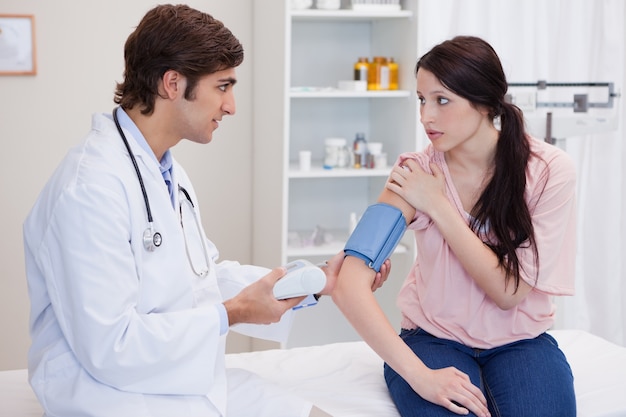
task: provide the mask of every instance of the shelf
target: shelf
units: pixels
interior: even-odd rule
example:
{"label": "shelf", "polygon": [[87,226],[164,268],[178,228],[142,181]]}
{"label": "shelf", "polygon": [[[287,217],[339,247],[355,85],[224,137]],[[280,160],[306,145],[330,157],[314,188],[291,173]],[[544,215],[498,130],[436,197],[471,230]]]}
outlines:
{"label": "shelf", "polygon": [[374,169],[368,169],[364,168],[360,169],[346,168],[339,168],[325,169],[320,166],[314,167],[307,171],[301,171],[296,164],[291,164],[288,174],[289,178],[295,179],[306,178],[331,178],[366,177],[387,177],[390,172],[390,168]]}
{"label": "shelf", "polygon": [[411,96],[412,92],[407,90],[369,91],[352,91],[340,90],[332,88],[308,87],[292,87],[289,93],[290,98],[374,98],[407,98]]}
{"label": "shelf", "polygon": [[358,11],[346,9],[332,10],[307,9],[305,10],[291,10],[290,14],[293,20],[322,20],[326,21],[330,20],[345,21],[369,21],[396,18],[409,18],[413,16],[412,11],[406,10],[392,11],[378,10]]}
{"label": "shelf", "polygon": [[[284,263],[286,257],[303,256],[329,256],[341,250],[341,244],[316,246],[290,240],[289,236],[293,230],[309,230],[318,225],[331,229],[344,227],[350,214],[375,201],[388,177],[399,153],[416,148],[418,103],[415,97],[413,67],[417,49],[417,3],[412,1],[401,2],[403,9],[354,9],[324,10],[315,9],[291,10],[289,1],[264,1],[264,7],[254,14],[253,36],[255,40],[255,54],[272,57],[275,66],[256,66],[253,71],[255,106],[254,139],[255,143],[253,181],[255,212],[253,216],[253,261],[262,264]],[[365,132],[368,142],[381,142],[387,158],[385,168],[369,169],[339,168],[323,169],[324,138],[344,137],[349,145],[356,132]],[[348,85],[339,89],[340,81],[352,79],[354,62],[358,56],[393,56],[400,65],[400,90],[354,90]],[[313,159],[311,169],[303,172],[299,169],[298,154],[302,150],[311,150]],[[340,233],[328,240],[339,241],[348,237]]]}
{"label": "shelf", "polygon": [[[416,98],[414,64],[418,49],[418,1],[401,1],[402,8],[380,10],[366,9],[320,10],[316,9],[291,10],[289,0],[266,1],[253,15],[254,56],[268,57],[274,65],[265,65],[260,61],[253,69],[254,144],[252,185],[254,210],[252,216],[252,262],[261,265],[276,265],[299,259],[321,262],[342,252],[354,222],[353,212],[358,216],[377,200],[399,154],[417,147],[419,103]],[[364,132],[368,142],[380,142],[387,157],[385,168],[371,169],[338,168],[324,169],[325,138],[337,137],[346,138],[349,149],[356,132]],[[353,63],[361,56],[379,56],[393,57],[399,65],[399,90],[366,90],[364,86],[339,83],[353,79]],[[415,242],[412,236],[404,237],[394,252],[392,272],[384,291],[378,291],[376,296],[385,314],[399,324],[401,317],[395,305],[396,293],[414,263]],[[320,321],[336,324],[345,320],[338,309],[327,310],[321,305],[314,316],[296,315],[293,329],[317,328]],[[311,343],[331,343],[345,340],[344,332],[335,327],[330,333],[325,331],[311,340],[308,331],[292,334],[287,346],[305,346]],[[311,151],[311,170],[299,170],[299,153],[302,149]]]}

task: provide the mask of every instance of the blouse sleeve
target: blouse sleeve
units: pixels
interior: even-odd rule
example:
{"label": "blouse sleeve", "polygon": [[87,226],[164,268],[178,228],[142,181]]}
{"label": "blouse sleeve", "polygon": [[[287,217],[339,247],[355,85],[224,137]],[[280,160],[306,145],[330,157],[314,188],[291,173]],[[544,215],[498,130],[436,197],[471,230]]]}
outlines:
{"label": "blouse sleeve", "polygon": [[540,291],[553,295],[574,295],[576,240],[576,171],[572,160],[565,152],[554,146],[542,143],[543,148],[538,153],[540,158],[533,157],[528,165],[526,196],[533,224],[539,258],[536,265],[532,249],[528,248],[519,248],[518,253],[522,268],[522,279]]}

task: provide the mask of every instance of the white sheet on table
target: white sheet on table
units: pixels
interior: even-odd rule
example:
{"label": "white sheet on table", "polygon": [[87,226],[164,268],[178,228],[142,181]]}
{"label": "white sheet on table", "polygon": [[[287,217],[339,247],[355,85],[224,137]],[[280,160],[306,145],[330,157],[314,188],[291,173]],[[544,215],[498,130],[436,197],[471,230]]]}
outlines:
{"label": "white sheet on table", "polygon": [[[310,401],[337,417],[399,417],[397,412],[388,394],[383,376],[382,360],[363,342],[351,342],[309,347],[246,353],[235,355],[227,355],[227,366],[248,369]],[[577,417],[626,417],[626,347],[619,346],[586,332],[578,330],[559,330],[550,332],[556,339],[567,357],[574,374],[578,411]]]}
{"label": "white sheet on table", "polygon": [[245,368],[312,402],[319,407],[336,417],[400,417],[388,393],[383,377],[383,363],[365,342],[347,342],[318,346],[293,348],[286,350],[273,350],[227,355],[226,362],[227,367]]}
{"label": "white sheet on table", "polygon": [[[363,342],[353,342],[284,350],[274,350],[226,355],[227,366],[247,369],[312,402],[337,417],[399,417],[388,394],[382,374],[382,360]],[[626,417],[626,347],[615,345],[601,338],[580,330],[560,330],[552,332],[568,359],[574,373],[579,417]],[[28,383],[26,369],[0,372],[0,417],[41,417],[42,411]]]}

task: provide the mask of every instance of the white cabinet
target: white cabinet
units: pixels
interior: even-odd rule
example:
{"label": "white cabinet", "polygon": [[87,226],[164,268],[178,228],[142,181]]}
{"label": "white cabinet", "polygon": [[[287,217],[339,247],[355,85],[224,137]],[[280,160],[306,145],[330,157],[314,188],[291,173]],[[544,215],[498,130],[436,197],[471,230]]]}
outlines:
{"label": "white cabinet", "polygon": [[[253,80],[254,84],[253,209],[253,260],[256,264],[274,266],[299,258],[320,262],[339,252],[348,237],[351,213],[361,215],[368,205],[374,203],[383,188],[389,169],[323,169],[324,139],[328,137],[344,137],[351,144],[357,132],[364,132],[367,142],[382,142],[390,166],[400,152],[415,149],[417,140],[417,102],[414,91],[414,68],[417,55],[417,32],[416,1],[406,1],[402,10],[395,12],[359,12],[351,10],[289,10],[289,0],[266,2],[254,2]],[[319,306],[298,312],[289,347],[359,339],[329,299],[321,299]],[[353,80],[353,64],[361,57],[392,56],[399,65],[399,90],[353,92],[337,90],[339,80]],[[407,235],[392,258],[392,274],[387,284],[376,294],[393,324],[399,323],[399,314],[395,305],[395,296],[413,260],[412,238]],[[312,154],[312,170],[299,171],[298,156],[300,150],[310,150]]]}

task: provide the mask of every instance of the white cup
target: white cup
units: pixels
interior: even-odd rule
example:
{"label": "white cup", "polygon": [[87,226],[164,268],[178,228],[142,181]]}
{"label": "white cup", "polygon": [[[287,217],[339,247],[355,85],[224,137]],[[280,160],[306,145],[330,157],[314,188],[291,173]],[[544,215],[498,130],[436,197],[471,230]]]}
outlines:
{"label": "white cup", "polygon": [[383,145],[381,142],[369,142],[368,145],[368,152],[374,155],[378,155],[382,153],[382,149]]}
{"label": "white cup", "polygon": [[387,154],[385,153],[380,153],[376,155],[374,155],[374,168],[379,169],[383,169],[387,167]]}
{"label": "white cup", "polygon": [[311,168],[311,151],[307,150],[303,150],[299,152],[299,167],[301,171],[309,171]]}

